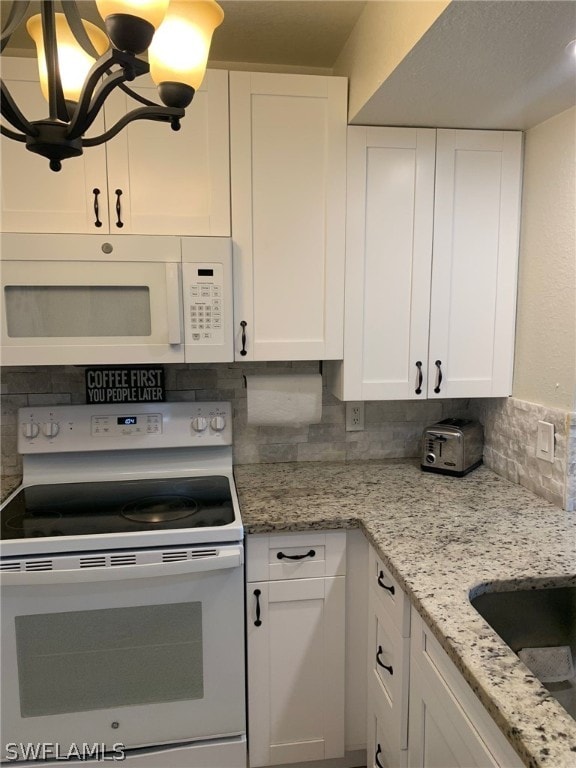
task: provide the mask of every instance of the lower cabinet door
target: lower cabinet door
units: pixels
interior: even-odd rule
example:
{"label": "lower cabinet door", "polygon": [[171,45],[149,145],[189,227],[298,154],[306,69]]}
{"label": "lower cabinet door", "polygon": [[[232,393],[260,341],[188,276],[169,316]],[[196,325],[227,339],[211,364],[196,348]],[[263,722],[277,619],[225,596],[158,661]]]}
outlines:
{"label": "lower cabinet door", "polygon": [[411,666],[410,701],[410,767],[418,768],[497,768],[498,764],[470,722],[450,690],[440,679],[434,680],[413,659]]}
{"label": "lower cabinet door", "polygon": [[345,577],[339,577],[247,583],[248,731],[250,767],[336,758],[344,755],[344,683]]}

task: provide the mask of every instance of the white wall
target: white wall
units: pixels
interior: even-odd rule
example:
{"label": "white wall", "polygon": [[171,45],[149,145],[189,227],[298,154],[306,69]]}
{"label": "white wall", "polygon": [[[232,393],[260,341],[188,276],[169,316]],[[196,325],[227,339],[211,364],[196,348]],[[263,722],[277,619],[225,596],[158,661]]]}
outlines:
{"label": "white wall", "polygon": [[555,116],[527,131],[525,149],[515,365],[513,395],[522,400],[572,411],[576,408],[576,107]]}
{"label": "white wall", "polygon": [[349,77],[349,121],[352,121],[356,114],[372,96],[450,3],[451,0],[428,0],[412,2],[386,0],[377,2],[373,0],[368,3],[334,65],[334,74]]}

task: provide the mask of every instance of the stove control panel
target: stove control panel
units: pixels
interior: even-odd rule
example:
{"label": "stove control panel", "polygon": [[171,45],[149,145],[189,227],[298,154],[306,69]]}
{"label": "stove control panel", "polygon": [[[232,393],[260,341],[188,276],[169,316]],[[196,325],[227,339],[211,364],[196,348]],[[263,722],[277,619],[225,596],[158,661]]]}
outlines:
{"label": "stove control panel", "polygon": [[232,419],[231,404],[224,402],[191,402],[187,403],[157,403],[118,405],[95,405],[25,408],[19,410],[19,452],[25,454],[132,449],[194,447],[232,445]]}

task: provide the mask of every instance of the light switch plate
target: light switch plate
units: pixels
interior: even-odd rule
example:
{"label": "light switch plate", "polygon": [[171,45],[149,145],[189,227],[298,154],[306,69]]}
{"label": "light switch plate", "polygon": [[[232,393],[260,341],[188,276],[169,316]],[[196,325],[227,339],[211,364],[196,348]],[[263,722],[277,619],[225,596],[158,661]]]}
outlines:
{"label": "light switch plate", "polygon": [[538,421],[537,432],[536,457],[550,462],[554,462],[554,425],[551,423],[543,421]]}

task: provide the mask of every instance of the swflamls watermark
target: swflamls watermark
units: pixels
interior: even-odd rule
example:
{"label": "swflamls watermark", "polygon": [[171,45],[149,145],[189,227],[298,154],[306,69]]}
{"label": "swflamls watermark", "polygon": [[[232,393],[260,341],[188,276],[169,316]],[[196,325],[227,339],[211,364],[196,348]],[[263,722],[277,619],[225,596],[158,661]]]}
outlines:
{"label": "swflamls watermark", "polygon": [[85,761],[89,760],[104,761],[121,761],[126,759],[125,745],[117,742],[110,747],[103,743],[72,743],[66,746],[56,743],[47,742],[35,743],[11,742],[4,745],[5,753],[2,759],[8,761],[37,760],[76,760]]}

